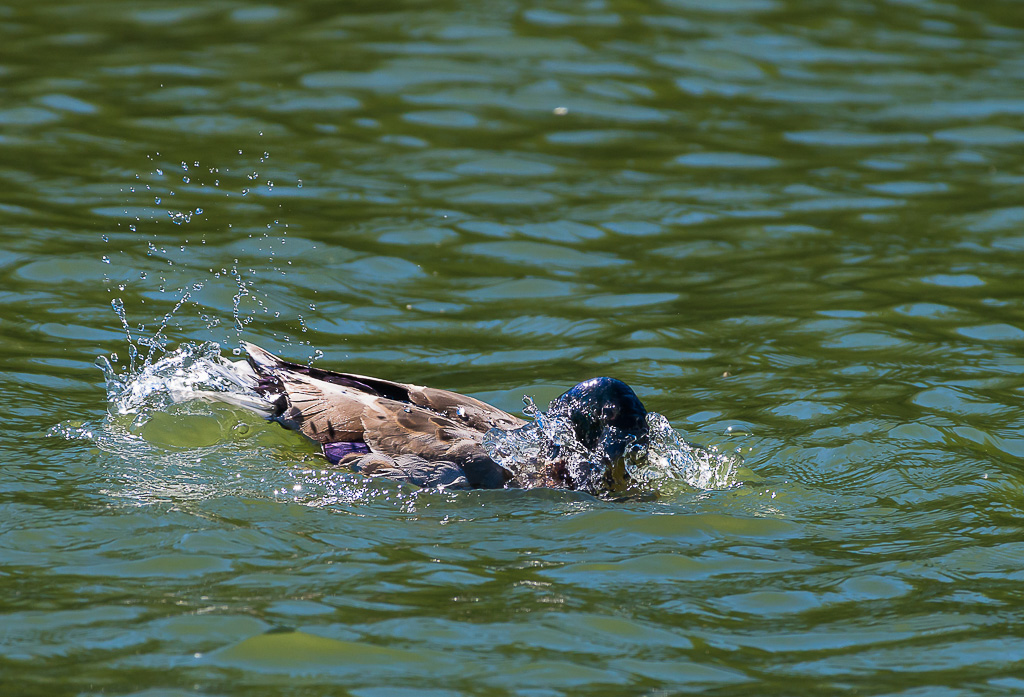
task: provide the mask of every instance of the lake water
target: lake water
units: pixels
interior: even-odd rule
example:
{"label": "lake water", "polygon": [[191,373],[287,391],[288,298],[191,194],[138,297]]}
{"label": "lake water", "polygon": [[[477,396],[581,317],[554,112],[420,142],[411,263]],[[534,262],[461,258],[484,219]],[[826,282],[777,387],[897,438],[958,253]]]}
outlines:
{"label": "lake water", "polygon": [[[1024,534],[1024,408],[1024,15],[1018,2],[697,0],[547,2],[127,2],[51,0],[0,5],[0,384],[6,397],[0,445],[0,695],[350,695],[357,697],[496,695],[1001,695],[1024,691]],[[465,392],[517,413],[526,394],[543,404],[582,378],[609,374],[628,382],[690,442],[744,458],[736,484],[717,490],[670,486],[657,501],[610,502],[554,490],[429,493],[330,469],[303,438],[225,406],[191,404],[111,417],[98,356],[130,372],[129,339],[112,304],[123,308],[139,364],[185,342],[217,341],[228,356],[244,338],[294,360]]]}

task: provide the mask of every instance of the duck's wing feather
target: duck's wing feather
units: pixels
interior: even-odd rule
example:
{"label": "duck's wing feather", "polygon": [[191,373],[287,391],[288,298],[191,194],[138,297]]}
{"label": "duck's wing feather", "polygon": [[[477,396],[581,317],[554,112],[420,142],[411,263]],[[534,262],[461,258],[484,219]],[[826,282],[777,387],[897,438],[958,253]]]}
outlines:
{"label": "duck's wing feather", "polygon": [[458,464],[451,461],[430,461],[414,455],[400,455],[393,458],[376,454],[368,454],[350,458],[345,464],[350,466],[353,470],[372,477],[385,477],[393,480],[406,482],[422,487],[442,487],[450,489],[464,489],[473,487],[463,470]]}
{"label": "duck's wing feather", "polygon": [[241,342],[248,355],[250,363],[257,374],[270,373],[283,369],[292,374],[300,374],[317,380],[408,405],[415,405],[447,417],[457,423],[474,430],[485,432],[491,428],[514,429],[524,425],[525,421],[480,400],[450,391],[381,379],[357,374],[336,372],[287,362],[251,343]]}

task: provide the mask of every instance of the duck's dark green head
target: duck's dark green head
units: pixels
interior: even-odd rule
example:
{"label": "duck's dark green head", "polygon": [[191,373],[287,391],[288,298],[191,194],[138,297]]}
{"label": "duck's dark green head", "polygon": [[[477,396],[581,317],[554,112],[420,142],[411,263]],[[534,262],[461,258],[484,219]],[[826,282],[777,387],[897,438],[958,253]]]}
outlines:
{"label": "duck's dark green head", "polygon": [[546,415],[566,418],[571,424],[577,440],[591,455],[578,466],[569,467],[563,475],[569,487],[595,494],[603,494],[621,491],[629,484],[626,462],[643,452],[648,444],[648,427],[645,407],[628,384],[612,378],[598,377],[579,383],[552,402]]}

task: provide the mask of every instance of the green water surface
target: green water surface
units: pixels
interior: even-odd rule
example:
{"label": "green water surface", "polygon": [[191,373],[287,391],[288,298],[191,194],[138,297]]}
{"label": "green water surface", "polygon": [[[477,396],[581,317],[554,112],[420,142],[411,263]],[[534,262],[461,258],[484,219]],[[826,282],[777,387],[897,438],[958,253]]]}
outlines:
{"label": "green water surface", "polygon": [[[0,3],[0,390],[0,695],[351,695],[355,697],[629,695],[1011,695],[1024,691],[1024,436],[1024,6],[1014,0],[761,0],[325,2],[43,0]],[[543,403],[580,379],[607,373],[624,380],[692,442],[739,452],[751,474],[726,491],[673,490],[656,501],[615,503],[557,491],[429,493],[331,470],[303,438],[224,406],[185,405],[145,416],[110,418],[98,355],[129,369],[129,343],[111,301],[123,303],[133,341],[259,343],[294,360],[462,391],[517,412],[526,393]]]}

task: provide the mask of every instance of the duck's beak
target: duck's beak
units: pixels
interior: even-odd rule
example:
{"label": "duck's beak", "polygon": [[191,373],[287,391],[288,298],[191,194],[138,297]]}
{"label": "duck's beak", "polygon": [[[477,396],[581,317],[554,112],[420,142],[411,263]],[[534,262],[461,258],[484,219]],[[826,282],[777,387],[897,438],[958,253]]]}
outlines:
{"label": "duck's beak", "polygon": [[628,487],[631,480],[628,470],[628,466],[640,460],[647,446],[647,433],[631,433],[612,427],[607,429],[599,445],[598,450],[601,454],[601,461],[600,465],[601,476],[600,487],[601,493],[614,493],[623,491]]}

